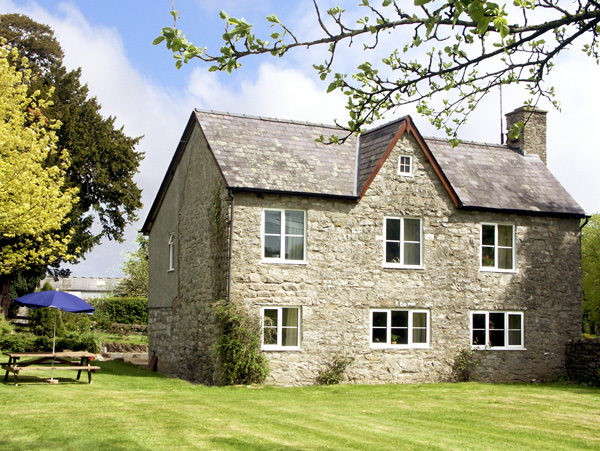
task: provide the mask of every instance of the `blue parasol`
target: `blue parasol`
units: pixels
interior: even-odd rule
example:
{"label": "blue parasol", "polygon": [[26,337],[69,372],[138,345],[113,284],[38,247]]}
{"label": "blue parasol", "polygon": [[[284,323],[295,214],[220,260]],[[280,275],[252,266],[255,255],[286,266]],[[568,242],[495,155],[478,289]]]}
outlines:
{"label": "blue parasol", "polygon": [[29,294],[18,298],[14,300],[15,304],[33,309],[45,307],[55,308],[64,311],[76,313],[94,313],[95,309],[82,299],[72,294],[60,291],[42,291]]}
{"label": "blue parasol", "polygon": [[[94,313],[95,309],[82,299],[72,294],[56,290],[57,291],[44,291],[32,293],[18,298],[14,300],[14,304],[34,309],[47,307],[74,313],[86,313],[90,314]],[[56,312],[54,313],[54,331],[52,351],[53,355],[55,354]],[[54,383],[53,374],[53,367],[51,373],[51,378],[49,382]]]}

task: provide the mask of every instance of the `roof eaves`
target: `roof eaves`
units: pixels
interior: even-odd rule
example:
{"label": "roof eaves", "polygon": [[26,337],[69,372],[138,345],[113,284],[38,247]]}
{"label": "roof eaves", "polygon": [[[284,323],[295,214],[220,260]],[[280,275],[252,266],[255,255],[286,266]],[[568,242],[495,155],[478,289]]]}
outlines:
{"label": "roof eaves", "polygon": [[462,205],[458,208],[462,210],[471,211],[477,211],[498,212],[512,214],[520,214],[532,216],[546,216],[579,219],[589,218],[590,216],[583,212],[563,212],[551,211],[537,210],[515,209],[510,209],[489,207],[473,205]]}
{"label": "roof eaves", "polygon": [[305,192],[297,191],[276,190],[259,188],[237,187],[234,186],[227,188],[233,192],[242,192],[259,194],[280,195],[287,196],[308,197],[325,198],[341,200],[358,201],[358,197],[354,195],[347,195],[328,193]]}

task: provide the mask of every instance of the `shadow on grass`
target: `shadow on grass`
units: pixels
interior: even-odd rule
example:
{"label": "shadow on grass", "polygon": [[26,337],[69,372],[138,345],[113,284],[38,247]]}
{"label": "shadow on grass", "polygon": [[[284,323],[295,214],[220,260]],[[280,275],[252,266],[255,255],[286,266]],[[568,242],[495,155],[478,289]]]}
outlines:
{"label": "shadow on grass", "polygon": [[[158,372],[153,372],[146,368],[128,362],[116,360],[102,361],[94,360],[93,365],[101,366],[101,369],[92,374],[92,385],[104,376],[116,376],[142,378],[167,378]],[[89,385],[87,372],[83,369],[79,380],[77,380],[77,370],[62,370],[58,368],[54,370],[54,375],[53,379],[57,380],[59,385]],[[46,369],[28,373],[23,372],[18,375],[18,385],[52,385],[48,381],[51,377],[51,366]],[[7,381],[3,379],[6,373],[3,369],[0,373],[4,385],[14,385],[14,378],[12,373],[9,373]]]}
{"label": "shadow on grass", "polygon": [[112,451],[127,451],[134,450],[138,451],[147,450],[153,450],[157,448],[148,446],[140,446],[139,441],[135,440],[120,439],[112,437],[110,439],[102,440],[93,439],[95,441],[87,443],[85,440],[79,440],[75,445],[71,445],[65,448],[65,443],[61,440],[53,440],[46,437],[30,440],[25,444],[17,439],[3,439],[3,449],[10,449],[14,451],[23,450],[31,451],[36,450],[61,449],[86,449],[97,451],[109,450]]}
{"label": "shadow on grass", "polygon": [[265,441],[265,443],[257,442],[257,439],[251,440],[245,440],[240,438],[228,437],[217,437],[209,440],[214,444],[215,449],[247,450],[255,450],[259,451],[264,450],[278,450],[299,451],[307,448],[283,445],[280,443],[276,443],[269,441]]}

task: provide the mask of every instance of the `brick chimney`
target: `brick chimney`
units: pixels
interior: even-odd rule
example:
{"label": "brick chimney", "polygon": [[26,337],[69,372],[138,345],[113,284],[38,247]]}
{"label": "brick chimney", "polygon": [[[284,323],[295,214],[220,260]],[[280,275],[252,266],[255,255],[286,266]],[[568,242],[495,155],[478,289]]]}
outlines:
{"label": "brick chimney", "polygon": [[546,117],[547,111],[532,107],[527,106],[523,106],[506,115],[507,128],[508,132],[514,124],[518,122],[523,122],[524,126],[517,140],[507,139],[507,145],[523,155],[538,155],[543,163],[547,165],[546,150]]}

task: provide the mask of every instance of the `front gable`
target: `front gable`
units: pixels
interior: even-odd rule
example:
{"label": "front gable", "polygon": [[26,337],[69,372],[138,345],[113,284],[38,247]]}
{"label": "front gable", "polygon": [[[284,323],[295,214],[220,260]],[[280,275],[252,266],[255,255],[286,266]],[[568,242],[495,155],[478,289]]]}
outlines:
{"label": "front gable", "polygon": [[[361,136],[361,160],[370,160],[372,168],[363,162],[362,166],[363,172],[359,177],[359,181],[362,176],[363,183],[359,183],[360,190],[358,196],[360,200],[367,194],[374,181],[379,175],[384,165],[388,166],[385,177],[389,179],[407,183],[419,183],[418,178],[427,174],[441,184],[456,207],[460,206],[460,200],[430,150],[425,141],[415,126],[411,118],[408,116],[396,122]],[[411,178],[418,177],[414,180],[404,180],[406,175],[401,174],[399,169],[400,158],[404,156],[411,157]],[[382,142],[381,135],[388,134],[387,142]],[[430,169],[425,171],[425,165]]]}

